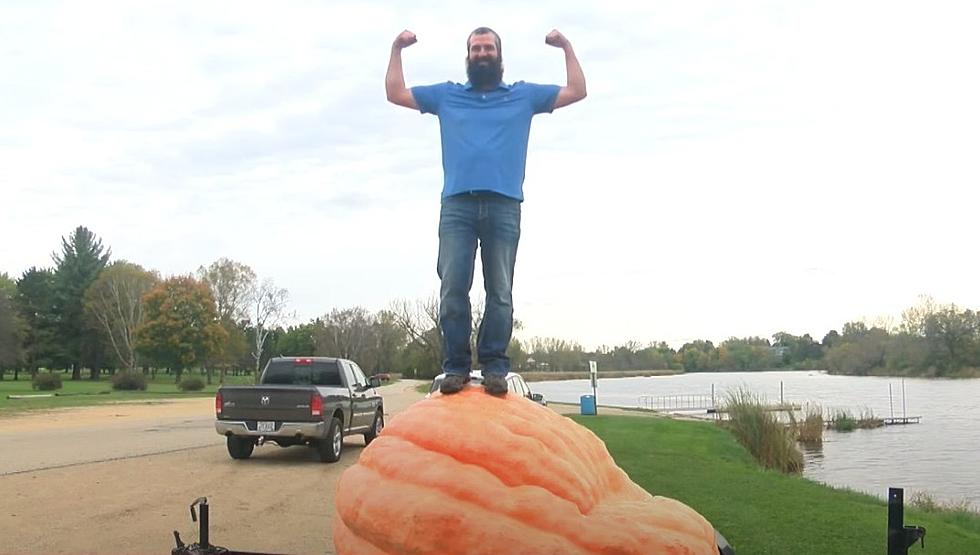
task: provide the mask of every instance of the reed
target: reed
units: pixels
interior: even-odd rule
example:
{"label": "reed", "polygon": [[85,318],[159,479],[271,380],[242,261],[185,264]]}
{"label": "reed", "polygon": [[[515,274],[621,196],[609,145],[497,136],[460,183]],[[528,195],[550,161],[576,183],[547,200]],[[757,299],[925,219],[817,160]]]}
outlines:
{"label": "reed", "polygon": [[767,411],[764,405],[757,396],[741,389],[728,392],[726,403],[728,419],[724,423],[738,440],[753,456],[764,467],[787,473],[801,473],[803,469],[803,457],[796,445],[794,430],[780,422],[771,411]]}

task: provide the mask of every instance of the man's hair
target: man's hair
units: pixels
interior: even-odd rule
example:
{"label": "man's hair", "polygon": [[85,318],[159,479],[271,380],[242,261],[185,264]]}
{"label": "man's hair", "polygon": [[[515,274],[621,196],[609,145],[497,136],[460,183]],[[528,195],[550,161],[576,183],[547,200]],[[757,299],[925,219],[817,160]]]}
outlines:
{"label": "man's hair", "polygon": [[498,59],[502,59],[501,39],[497,33],[488,27],[478,27],[468,35],[466,43],[467,57],[469,57],[470,45],[470,40],[472,36],[490,34],[494,35],[496,46]]}

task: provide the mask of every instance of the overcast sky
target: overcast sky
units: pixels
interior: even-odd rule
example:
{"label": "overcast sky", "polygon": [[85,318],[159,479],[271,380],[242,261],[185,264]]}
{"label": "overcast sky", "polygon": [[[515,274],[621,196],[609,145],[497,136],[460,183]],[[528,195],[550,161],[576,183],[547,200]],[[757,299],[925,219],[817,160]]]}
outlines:
{"label": "overcast sky", "polygon": [[168,275],[189,273],[224,256],[244,263],[288,290],[299,321],[356,304],[376,312],[395,298],[423,298],[436,292],[437,211],[442,180],[437,119],[386,103],[383,83],[391,41],[405,27],[420,39],[403,54],[407,85],[464,80],[465,39],[470,29],[487,24],[502,35],[505,80],[565,84],[563,53],[544,44],[544,35],[556,27],[570,39],[584,68],[590,96],[581,103],[535,118],[532,128],[515,287],[515,316],[525,323],[519,337],[550,336],[579,341],[584,347],[665,340],[676,346],[693,338],[810,333],[817,339],[849,320],[899,315],[921,295],[980,309],[976,189],[980,183],[979,5],[970,1],[578,2],[544,0],[537,2],[18,2],[0,1],[0,271],[16,277],[31,266],[51,266],[51,253],[78,224],[91,228],[121,258]]}

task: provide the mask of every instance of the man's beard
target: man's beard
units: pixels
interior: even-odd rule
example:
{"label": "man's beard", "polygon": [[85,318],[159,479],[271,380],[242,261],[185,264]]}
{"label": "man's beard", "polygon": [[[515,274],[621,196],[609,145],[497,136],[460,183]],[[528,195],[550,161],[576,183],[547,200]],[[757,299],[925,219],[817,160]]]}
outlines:
{"label": "man's beard", "polygon": [[499,59],[495,59],[474,61],[467,59],[467,73],[470,84],[479,89],[495,87],[501,82],[503,70],[502,63]]}

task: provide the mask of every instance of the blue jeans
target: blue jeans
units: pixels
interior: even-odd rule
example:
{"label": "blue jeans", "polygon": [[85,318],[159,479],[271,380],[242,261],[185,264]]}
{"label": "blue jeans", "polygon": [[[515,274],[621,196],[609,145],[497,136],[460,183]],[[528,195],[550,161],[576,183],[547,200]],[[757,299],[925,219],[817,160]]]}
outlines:
{"label": "blue jeans", "polygon": [[471,310],[469,295],[473,280],[476,250],[479,242],[485,283],[486,305],[477,338],[478,361],[485,374],[506,374],[510,369],[510,361],[506,353],[512,335],[513,321],[512,289],[516,255],[520,234],[521,205],[519,201],[491,193],[466,193],[442,199],[439,228],[439,251],[437,269],[441,282],[439,323],[441,328],[444,352],[443,371],[449,374],[468,375],[471,365]]}

